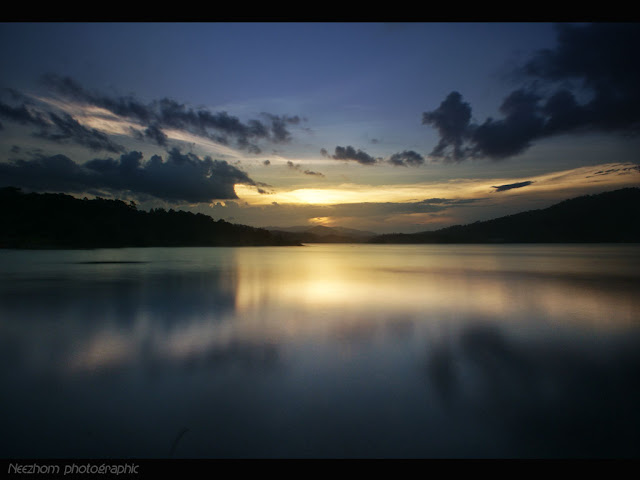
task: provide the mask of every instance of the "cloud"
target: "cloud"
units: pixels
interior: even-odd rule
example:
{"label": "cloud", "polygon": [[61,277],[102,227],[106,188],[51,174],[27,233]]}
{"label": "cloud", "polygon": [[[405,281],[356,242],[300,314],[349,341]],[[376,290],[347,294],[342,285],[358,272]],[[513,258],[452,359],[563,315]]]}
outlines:
{"label": "cloud", "polygon": [[262,115],[269,119],[271,123],[271,132],[272,138],[276,143],[288,142],[291,138],[290,132],[286,128],[287,124],[298,125],[302,120],[297,116],[285,116],[287,115],[278,116],[268,113],[263,112]]}
{"label": "cloud", "polygon": [[[344,147],[340,146],[336,146],[334,154],[330,157],[337,160],[355,161],[361,164],[366,165],[371,165],[375,164],[379,160],[371,156],[365,152],[361,150],[356,150],[351,146]],[[325,152],[327,151],[323,149]]]}
{"label": "cloud", "polygon": [[307,175],[317,176],[321,177],[325,177],[325,175],[320,172],[317,172],[308,170],[304,170],[303,173]]}
{"label": "cloud", "polygon": [[[444,157],[449,158],[455,161],[461,160],[465,155],[462,147],[465,140],[468,135],[468,130],[471,117],[471,108],[469,104],[462,101],[462,95],[458,92],[452,91],[436,110],[423,113],[422,123],[426,125],[433,125],[438,131],[440,135],[440,140],[430,155],[437,157]],[[453,153],[448,155],[443,154],[450,145],[453,149]]]}
{"label": "cloud", "polygon": [[441,205],[453,206],[469,204],[478,202],[483,199],[479,198],[469,199],[458,199],[436,198],[431,198],[429,199],[425,199],[418,203],[428,205],[434,204]]}
{"label": "cloud", "polygon": [[291,161],[287,161],[287,166],[291,169],[293,169],[301,172],[307,175],[317,176],[321,177],[325,177],[323,173],[306,170],[302,170],[302,168],[300,164],[295,164]]}
{"label": "cloud", "polygon": [[48,157],[44,157],[31,160],[15,160],[10,163],[0,163],[0,184],[7,186],[16,186],[36,190],[42,190],[71,191],[79,192],[91,188],[83,177],[86,175],[82,167],[63,154],[59,154]]}
{"label": "cloud", "polygon": [[635,57],[640,46],[640,24],[593,24],[586,27],[574,27],[570,25],[557,25],[558,47],[554,50],[541,50],[522,69],[523,75],[548,82],[566,82],[574,78],[582,83],[578,85],[590,92],[592,96],[591,100],[582,106],[577,106],[570,98],[567,104],[554,105],[553,116],[562,115],[571,128],[605,131],[632,130],[637,134],[640,123],[640,93],[637,86],[640,81],[640,66],[628,59]]}
{"label": "cloud", "polygon": [[32,125],[42,127],[47,127],[48,123],[39,112],[34,112],[28,108],[26,104],[15,107],[9,105],[2,102],[0,102],[0,118],[1,118],[24,125]]}
{"label": "cloud", "polygon": [[95,129],[85,127],[81,124],[68,113],[41,112],[35,106],[31,104],[18,92],[12,92],[14,98],[22,100],[22,104],[18,106],[12,106],[0,101],[0,118],[24,125],[39,127],[38,131],[34,132],[34,136],[58,143],[72,142],[86,147],[93,151],[108,151],[114,153],[121,153],[125,151],[124,147],[114,142],[105,134]]}
{"label": "cloud", "polygon": [[237,183],[257,185],[247,174],[224,161],[214,160],[209,157],[202,159],[191,153],[183,153],[174,148],[169,152],[166,161],[156,154],[144,163],[142,153],[134,151],[123,154],[118,158],[94,159],[80,165],[64,155],[43,156],[30,160],[15,160],[9,163],[0,163],[0,183],[4,185],[12,185],[40,191],[57,191],[78,192],[105,191],[115,193],[128,193],[138,196],[149,195],[172,203],[185,202],[209,202],[215,199],[238,199],[233,187]]}
{"label": "cloud", "polygon": [[606,170],[600,170],[590,175],[585,176],[585,178],[599,177],[611,175],[627,175],[636,173],[640,173],[640,165],[635,165],[631,166],[626,166],[610,168]]}
{"label": "cloud", "polygon": [[456,161],[474,158],[502,159],[523,153],[537,141],[561,134],[595,132],[635,134],[640,132],[640,66],[630,60],[636,56],[640,46],[640,24],[594,24],[579,26],[562,24],[557,27],[557,44],[555,48],[538,51],[514,71],[514,78],[526,83],[506,96],[500,108],[503,119],[488,118],[481,124],[471,122],[472,107],[462,100],[462,95],[455,91],[450,93],[437,109],[423,113],[422,124],[434,126],[441,138],[431,153],[433,157]]}
{"label": "cloud", "polygon": [[402,152],[394,154],[388,159],[388,162],[395,166],[401,166],[405,167],[410,166],[419,166],[424,164],[425,160],[423,156],[416,152],[411,150],[406,150]]}
{"label": "cloud", "polygon": [[[572,118],[577,127],[606,131],[632,128],[637,131],[640,121],[640,66],[630,59],[634,59],[640,47],[640,23],[631,23],[601,24],[597,23],[584,26],[575,26],[567,24],[561,24],[556,26],[558,44],[555,49],[547,49],[537,52],[520,70],[523,76],[550,83],[577,81],[580,87],[590,92],[593,98],[581,108],[577,108],[570,102],[567,109],[556,109],[555,114],[562,113]],[[574,118],[571,113],[580,115],[581,118]]]}
{"label": "cloud", "polygon": [[520,188],[528,186],[535,182],[532,181],[525,181],[516,183],[497,186],[493,186],[491,187],[497,189],[494,191],[499,192],[509,190],[517,188]]}
{"label": "cloud", "polygon": [[194,109],[173,99],[165,98],[146,104],[131,96],[112,97],[87,91],[73,79],[52,74],[47,74],[41,78],[44,85],[61,95],[79,102],[103,108],[117,115],[137,122],[148,128],[143,135],[161,145],[166,145],[166,136],[165,129],[175,129],[203,136],[225,145],[234,140],[237,147],[253,153],[261,153],[258,141],[269,141],[275,143],[285,143],[291,141],[290,125],[298,125],[302,120],[299,116],[279,115],[264,112],[260,114],[267,121],[252,119],[245,122],[225,111],[215,112],[205,108]]}
{"label": "cloud", "polygon": [[132,128],[131,129],[135,136],[140,139],[147,139],[151,140],[159,146],[168,147],[168,137],[161,129],[157,124],[152,124],[142,132],[136,129]]}
{"label": "cloud", "polygon": [[[364,165],[373,165],[383,160],[374,157],[361,150],[357,150],[351,146],[341,147],[343,146],[337,146],[333,155],[329,154],[326,149],[322,148],[320,152],[324,156],[338,160],[355,161]],[[395,166],[419,166],[425,163],[424,157],[418,153],[412,150],[405,150],[405,151],[393,154],[386,161]]]}
{"label": "cloud", "polygon": [[537,104],[539,97],[533,93],[522,90],[518,90],[511,93],[504,101],[500,108],[500,112],[504,114],[505,118],[501,120],[488,119],[482,124],[476,127],[471,131],[472,155],[479,157],[488,157],[494,159],[506,158],[521,153],[530,146],[530,142],[542,135],[544,120],[539,114]]}
{"label": "cloud", "polygon": [[93,151],[99,151],[103,150],[115,153],[121,153],[125,151],[124,147],[114,142],[105,134],[95,129],[88,128],[82,125],[70,115],[65,113],[60,116],[54,113],[50,112],[49,117],[53,124],[53,128],[47,126],[42,128],[40,132],[35,133],[35,136],[59,143],[63,143],[70,140],[78,144],[86,147]]}

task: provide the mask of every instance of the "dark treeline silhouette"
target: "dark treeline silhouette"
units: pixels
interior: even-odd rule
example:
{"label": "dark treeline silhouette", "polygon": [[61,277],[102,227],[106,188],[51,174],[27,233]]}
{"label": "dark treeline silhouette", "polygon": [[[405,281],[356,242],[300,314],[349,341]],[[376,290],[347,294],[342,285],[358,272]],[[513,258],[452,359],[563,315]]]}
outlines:
{"label": "dark treeline silhouette", "polygon": [[595,195],[587,195],[567,200],[544,209],[528,211],[487,221],[481,221],[466,225],[457,225],[437,230],[410,234],[388,234],[377,236],[369,241],[376,243],[595,243],[640,242],[640,188],[627,188]]}
{"label": "dark treeline silhouette", "polygon": [[126,203],[120,200],[112,200],[100,198],[82,200],[62,193],[24,193],[16,187],[0,188],[0,213],[2,220],[0,231],[0,248],[89,248],[179,246],[238,246],[299,245],[291,240],[265,230],[214,219],[204,214],[152,208],[149,212],[138,210],[134,202]]}

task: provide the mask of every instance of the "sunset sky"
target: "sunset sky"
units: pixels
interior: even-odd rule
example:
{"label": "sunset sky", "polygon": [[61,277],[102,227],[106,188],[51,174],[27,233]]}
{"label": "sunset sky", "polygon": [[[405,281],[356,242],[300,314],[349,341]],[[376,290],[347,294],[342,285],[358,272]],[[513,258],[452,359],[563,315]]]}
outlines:
{"label": "sunset sky", "polygon": [[204,213],[216,218],[259,227],[309,225],[343,226],[381,233],[425,231],[545,207],[571,197],[640,185],[640,67],[636,59],[640,48],[640,24],[453,23],[300,23],[0,23],[0,186],[13,185],[25,190],[134,200],[141,209],[163,207]]}

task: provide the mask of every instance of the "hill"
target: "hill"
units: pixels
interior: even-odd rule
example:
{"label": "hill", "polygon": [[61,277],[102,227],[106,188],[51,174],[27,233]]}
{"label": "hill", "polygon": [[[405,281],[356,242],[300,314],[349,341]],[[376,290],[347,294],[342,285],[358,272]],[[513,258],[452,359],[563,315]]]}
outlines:
{"label": "hill", "polygon": [[318,225],[319,226],[273,227],[266,227],[270,232],[288,239],[293,242],[308,243],[362,243],[367,241],[376,235],[375,233],[341,227],[329,227]]}
{"label": "hill", "polygon": [[437,230],[410,234],[387,234],[374,237],[369,241],[373,243],[577,243],[640,242],[640,188],[626,188],[615,191],[578,197],[561,202],[545,209],[533,210],[491,220],[465,225],[457,225]]}
{"label": "hill", "polygon": [[49,194],[25,193],[14,187],[0,188],[0,215],[2,219],[2,227],[0,231],[0,248],[87,248],[181,246],[244,246],[299,245],[299,243],[262,229],[229,223],[223,220],[216,221],[209,216],[181,211],[153,209],[148,212],[137,210],[135,204],[101,198],[81,200],[66,194]]}

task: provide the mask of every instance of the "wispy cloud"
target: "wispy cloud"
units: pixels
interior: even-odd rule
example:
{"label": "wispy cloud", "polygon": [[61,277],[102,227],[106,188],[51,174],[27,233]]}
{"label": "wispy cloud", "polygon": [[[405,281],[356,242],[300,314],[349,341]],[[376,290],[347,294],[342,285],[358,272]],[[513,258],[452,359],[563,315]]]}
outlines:
{"label": "wispy cloud", "polygon": [[119,117],[135,122],[142,127],[142,133],[137,137],[146,139],[166,147],[168,129],[186,131],[209,139],[224,145],[234,144],[238,148],[251,153],[261,153],[260,142],[287,143],[293,138],[288,126],[300,124],[303,120],[297,115],[277,115],[266,112],[261,113],[262,119],[251,119],[245,122],[225,111],[215,111],[205,108],[194,108],[173,99],[163,98],[146,104],[133,96],[125,96],[115,97],[99,93],[90,92],[73,79],[52,74],[46,74],[42,79],[43,84],[57,94],[68,100],[104,109]]}

